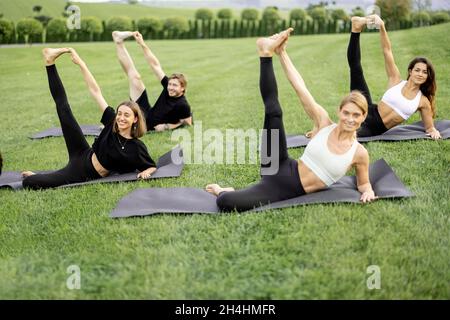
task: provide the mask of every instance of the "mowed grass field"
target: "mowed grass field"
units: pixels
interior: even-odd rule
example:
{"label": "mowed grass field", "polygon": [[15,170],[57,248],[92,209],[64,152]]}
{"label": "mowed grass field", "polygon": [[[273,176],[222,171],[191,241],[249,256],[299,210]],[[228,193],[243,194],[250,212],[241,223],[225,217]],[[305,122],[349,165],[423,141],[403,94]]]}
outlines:
{"label": "mowed grass field", "polygon": [[[186,186],[202,188],[212,182],[242,188],[260,179],[258,165],[186,165],[180,178],[40,191],[0,191],[0,298],[5,299],[414,299],[450,299],[449,169],[450,141],[419,141],[393,143],[376,142],[365,144],[373,160],[384,158],[416,197],[403,200],[382,200],[366,205],[353,204],[313,205],[250,214],[188,215],[166,214],[142,218],[111,220],[108,215],[121,198],[137,188]],[[259,65],[254,38],[243,39],[195,41],[155,41],[150,44],[167,73],[182,71],[189,76],[187,96],[195,113],[196,124],[202,121],[203,129],[262,128],[263,108],[258,86]],[[63,138],[55,138],[33,141],[27,138],[30,134],[58,124],[41,57],[42,46],[0,49],[0,72],[1,104],[0,149],[3,154],[5,171],[55,169],[65,165],[67,157]],[[324,35],[320,36],[292,36],[289,42],[289,53],[317,101],[326,108],[334,120],[339,101],[349,90],[346,50],[349,35]],[[416,54],[429,57],[436,67],[438,86],[437,102],[439,119],[450,119],[450,61],[449,24],[390,33],[397,64],[405,77],[407,64]],[[113,42],[74,44],[98,81],[108,102],[113,106],[128,97],[127,81],[116,59]],[[65,55],[57,64],[75,116],[83,124],[100,122],[101,113],[90,98],[78,68]],[[387,85],[378,33],[365,33],[361,37],[363,68],[375,102],[380,99]],[[278,60],[273,58],[283,110],[287,133],[303,133],[312,126],[284,75]],[[151,103],[155,101],[161,89],[134,42],[126,43],[147,86]],[[175,145],[170,132],[146,135],[143,139],[155,159]],[[69,265],[78,265],[81,270],[81,290],[69,290],[66,286]],[[369,265],[378,265],[381,271],[381,290],[369,290],[366,284]],[[304,149],[289,150],[291,157],[299,157]],[[408,122],[418,121],[419,115],[414,115]]]}

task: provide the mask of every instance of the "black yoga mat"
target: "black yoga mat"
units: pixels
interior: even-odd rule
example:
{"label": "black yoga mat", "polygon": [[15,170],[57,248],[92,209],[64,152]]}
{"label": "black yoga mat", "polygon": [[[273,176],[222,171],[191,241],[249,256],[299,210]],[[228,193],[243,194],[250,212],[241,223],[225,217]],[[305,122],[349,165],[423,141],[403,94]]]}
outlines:
{"label": "black yoga mat", "polygon": [[[141,188],[132,192],[120,200],[115,209],[111,212],[110,217],[117,218],[136,216],[143,216],[158,213],[220,213],[216,203],[216,196],[197,188]],[[332,203],[343,202],[360,203],[360,198],[361,194],[356,190],[356,178],[353,176],[345,176],[329,188],[325,190],[282,201],[277,202],[250,210],[251,211],[262,211],[270,209],[289,207],[308,204],[319,203]],[[371,183],[376,195],[380,198],[395,198],[410,197],[415,196],[403,184],[398,178],[388,164],[382,159],[381,159],[370,165],[369,172]]]}
{"label": "black yoga mat", "polygon": [[[61,127],[53,127],[46,130],[36,133],[29,137],[31,139],[40,139],[48,137],[58,137],[63,136],[63,135]],[[82,131],[84,136],[95,136],[95,137],[99,136],[104,126],[96,124],[98,125],[80,125]]]}
{"label": "black yoga mat", "polygon": [[[180,177],[184,164],[182,160],[182,149],[178,146],[160,157],[157,163],[157,170],[152,175],[150,179],[174,177]],[[58,187],[71,187],[89,184],[102,183],[136,181],[137,180],[137,171],[132,173],[120,174],[112,174],[107,177],[88,181],[86,182],[69,184]],[[0,177],[0,188],[11,188],[15,190],[19,190],[23,188],[22,183],[22,177],[20,172],[4,172]],[[38,171],[35,173],[49,173],[53,171]],[[182,161],[175,161],[180,163],[176,163],[172,160],[177,158]],[[172,158],[172,153],[176,157]]]}
{"label": "black yoga mat", "polygon": [[[358,140],[359,142],[382,141],[400,141],[405,140],[428,139],[432,139],[426,135],[422,120],[409,125],[402,125],[392,128],[381,135],[374,136],[368,137],[359,137]],[[306,146],[309,143],[310,139],[303,135],[287,135],[287,144],[288,148],[293,148]],[[435,121],[435,125],[436,129],[440,132],[443,139],[447,139],[450,138],[450,120],[441,120],[439,121]]]}
{"label": "black yoga mat", "polygon": [[[59,137],[63,136],[62,130],[61,127],[53,127],[48,129],[47,129],[32,135],[28,138],[33,139],[40,139],[48,137]],[[95,136],[95,137],[99,136],[103,128],[103,125],[80,125],[80,127],[84,136]],[[193,112],[191,112],[192,122],[193,125]],[[187,126],[184,124],[179,127],[181,128]]]}

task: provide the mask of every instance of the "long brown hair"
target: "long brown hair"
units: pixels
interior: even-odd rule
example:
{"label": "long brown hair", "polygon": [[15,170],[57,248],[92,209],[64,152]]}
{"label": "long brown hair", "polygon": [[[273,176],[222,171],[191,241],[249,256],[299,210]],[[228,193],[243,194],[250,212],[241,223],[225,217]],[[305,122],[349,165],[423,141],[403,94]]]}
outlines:
{"label": "long brown hair", "polygon": [[[137,122],[132,125],[132,127],[131,134],[132,138],[139,138],[143,136],[144,136],[147,131],[146,123],[145,118],[141,109],[137,103],[132,101],[124,101],[117,106],[116,110],[116,114],[118,113],[118,109],[122,106],[126,106],[130,108],[133,112],[135,117],[137,117]],[[116,119],[114,119],[114,123],[113,132],[119,132],[119,130]]]}
{"label": "long brown hair", "polygon": [[433,118],[435,117],[436,113],[436,109],[435,96],[437,88],[435,77],[435,70],[431,62],[427,58],[423,57],[416,57],[409,63],[408,68],[408,72],[407,81],[410,77],[410,72],[414,67],[418,63],[423,63],[427,65],[427,80],[420,86],[420,90],[424,96],[426,96],[430,102]]}

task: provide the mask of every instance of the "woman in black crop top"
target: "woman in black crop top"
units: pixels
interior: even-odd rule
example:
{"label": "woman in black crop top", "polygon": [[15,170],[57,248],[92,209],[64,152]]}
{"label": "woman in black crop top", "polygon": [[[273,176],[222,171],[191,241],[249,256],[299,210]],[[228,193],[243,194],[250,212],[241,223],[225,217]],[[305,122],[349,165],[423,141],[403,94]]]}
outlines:
{"label": "woman in black crop top", "polygon": [[[124,173],[138,171],[137,178],[148,179],[156,169],[155,163],[150,156],[144,143],[138,139],[146,133],[145,119],[139,107],[135,102],[127,101],[120,104],[116,111],[107,104],[97,83],[84,62],[72,48],[46,49],[43,52],[48,78],[50,90],[54,100],[61,125],[69,156],[69,162],[63,169],[47,174],[38,174],[28,171],[22,173],[24,177],[23,184],[24,188],[39,189],[57,187],[62,185],[86,181],[107,176],[112,172]],[[95,141],[91,149],[87,142],[76,120],[73,115],[62,83],[54,63],[57,58],[64,53],[71,53],[72,61],[79,66],[92,96],[103,112],[101,121],[105,126],[100,135]]]}

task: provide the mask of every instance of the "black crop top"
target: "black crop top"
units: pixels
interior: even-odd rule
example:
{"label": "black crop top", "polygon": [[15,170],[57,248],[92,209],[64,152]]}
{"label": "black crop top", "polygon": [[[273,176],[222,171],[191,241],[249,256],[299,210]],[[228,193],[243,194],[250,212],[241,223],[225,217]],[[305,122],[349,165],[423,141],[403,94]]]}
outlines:
{"label": "black crop top", "polygon": [[108,106],[104,112],[101,121],[105,126],[98,137],[94,141],[92,148],[96,155],[101,165],[107,170],[119,173],[124,173],[133,172],[137,170],[143,171],[151,167],[156,167],[155,163],[150,156],[145,144],[138,139],[128,139],[122,136],[117,132],[113,132],[116,114],[113,108]]}

